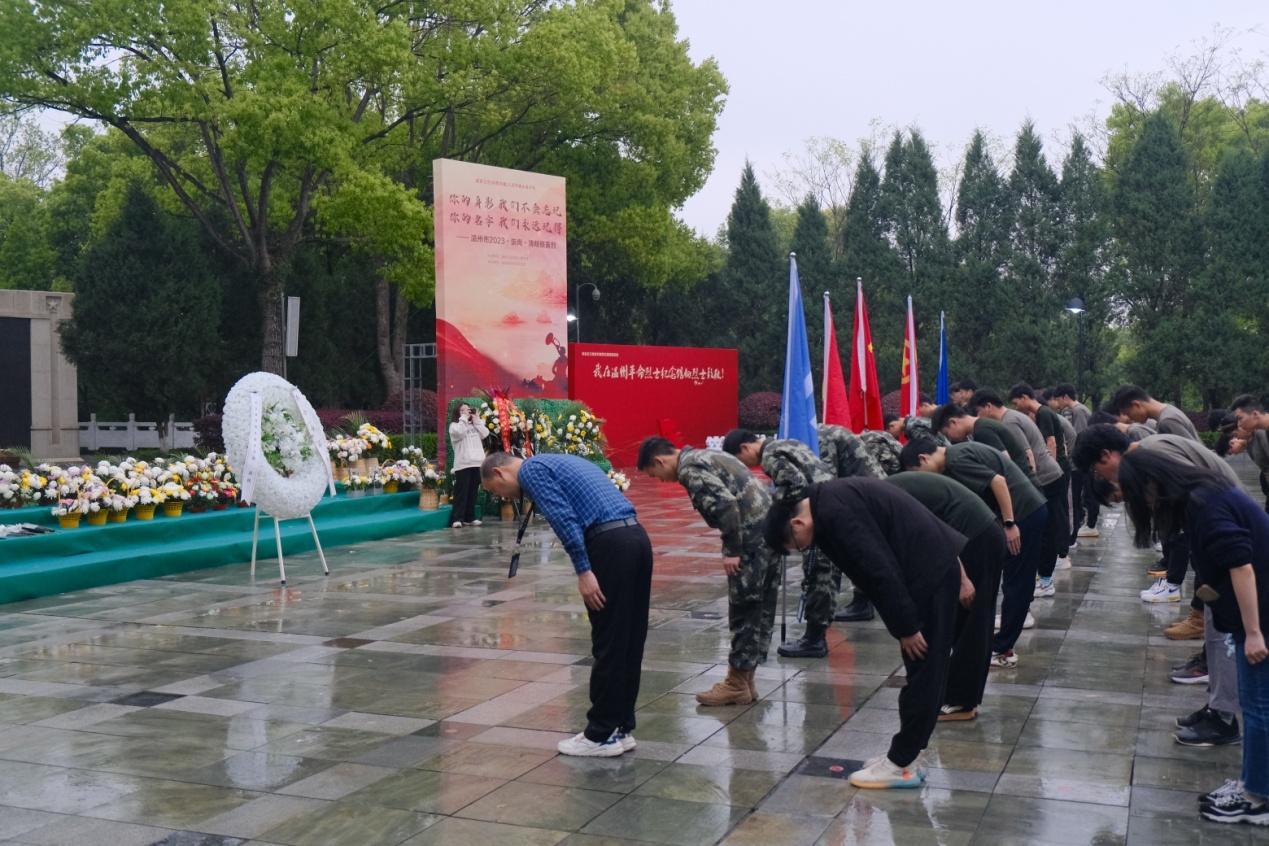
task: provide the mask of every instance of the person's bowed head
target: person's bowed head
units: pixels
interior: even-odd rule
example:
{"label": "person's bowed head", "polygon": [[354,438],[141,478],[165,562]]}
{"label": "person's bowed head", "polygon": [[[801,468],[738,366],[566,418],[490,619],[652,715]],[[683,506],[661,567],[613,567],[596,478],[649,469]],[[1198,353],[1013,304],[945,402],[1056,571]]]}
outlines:
{"label": "person's bowed head", "polygon": [[764,527],[764,538],[769,548],[781,555],[792,552],[801,552],[810,548],[814,542],[814,521],[809,498],[803,498],[795,502],[776,502],[769,510]]}

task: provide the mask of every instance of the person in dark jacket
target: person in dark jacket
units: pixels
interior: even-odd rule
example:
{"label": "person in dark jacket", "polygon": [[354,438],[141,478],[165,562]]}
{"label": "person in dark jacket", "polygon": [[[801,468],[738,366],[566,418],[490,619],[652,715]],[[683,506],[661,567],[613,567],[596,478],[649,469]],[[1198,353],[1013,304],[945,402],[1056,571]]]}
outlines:
{"label": "person in dark jacket", "polygon": [[776,550],[803,550],[816,546],[874,601],[875,607],[890,634],[899,640],[908,682],[899,694],[900,730],[893,738],[888,753],[872,760],[850,776],[850,783],[861,788],[919,787],[925,780],[925,770],[918,760],[937,724],[946,684],[961,578],[958,556],[967,539],[939,520],[911,495],[883,481],[854,477],[812,485],[807,498],[772,506],[766,529],[767,542]]}
{"label": "person in dark jacket", "polygon": [[1118,466],[1119,485],[1134,528],[1134,544],[1147,549],[1156,537],[1168,537],[1183,529],[1190,537],[1192,560],[1202,585],[1201,591],[1217,629],[1228,634],[1234,645],[1237,666],[1239,697],[1244,717],[1242,779],[1233,780],[1199,799],[1202,817],[1218,822],[1269,825],[1269,660],[1262,623],[1269,618],[1269,516],[1237,485],[1210,469],[1185,465],[1155,451],[1134,450],[1123,455]]}

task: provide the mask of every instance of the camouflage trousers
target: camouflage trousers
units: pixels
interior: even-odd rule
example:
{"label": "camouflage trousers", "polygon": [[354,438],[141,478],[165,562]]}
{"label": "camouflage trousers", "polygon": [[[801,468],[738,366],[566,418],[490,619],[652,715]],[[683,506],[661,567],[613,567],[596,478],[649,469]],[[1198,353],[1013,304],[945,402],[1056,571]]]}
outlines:
{"label": "camouflage trousers", "polygon": [[746,551],[740,558],[740,569],[736,576],[728,576],[729,604],[729,627],[732,638],[729,664],[739,670],[749,670],[765,662],[773,633],[781,572],[781,558],[773,553],[760,540],[748,545]]}
{"label": "camouflage trousers", "polygon": [[841,576],[827,556],[821,552],[813,549],[803,554],[802,598],[804,605],[804,618],[807,624],[829,627],[833,621],[836,605],[836,597],[841,587]]}

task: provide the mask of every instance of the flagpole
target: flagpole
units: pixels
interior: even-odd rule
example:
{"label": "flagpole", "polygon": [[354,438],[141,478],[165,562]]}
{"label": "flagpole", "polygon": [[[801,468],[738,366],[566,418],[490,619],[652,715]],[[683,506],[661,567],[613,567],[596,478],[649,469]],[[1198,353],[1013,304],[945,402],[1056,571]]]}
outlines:
{"label": "flagpole", "polygon": [[826,420],[828,412],[828,383],[829,361],[829,338],[831,322],[831,305],[829,292],[825,291],[823,295],[824,316],[823,347],[822,390],[822,417]]}

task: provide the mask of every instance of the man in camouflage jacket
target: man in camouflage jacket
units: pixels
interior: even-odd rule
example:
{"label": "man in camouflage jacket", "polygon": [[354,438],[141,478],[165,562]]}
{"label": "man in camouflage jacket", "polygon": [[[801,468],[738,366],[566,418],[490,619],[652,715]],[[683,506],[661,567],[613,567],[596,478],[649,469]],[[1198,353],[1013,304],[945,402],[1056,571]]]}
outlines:
{"label": "man in camouflage jacket", "polygon": [[685,447],[680,451],[664,438],[650,437],[642,442],[638,458],[638,469],[662,481],[677,481],[687,490],[693,505],[709,526],[720,531],[729,595],[729,627],[732,637],[727,678],[696,698],[704,706],[750,704],[758,698],[753,675],[758,664],[765,662],[772,635],[781,573],[781,558],[764,543],[764,523],[772,501],[766,489],[739,460],[722,452]]}

